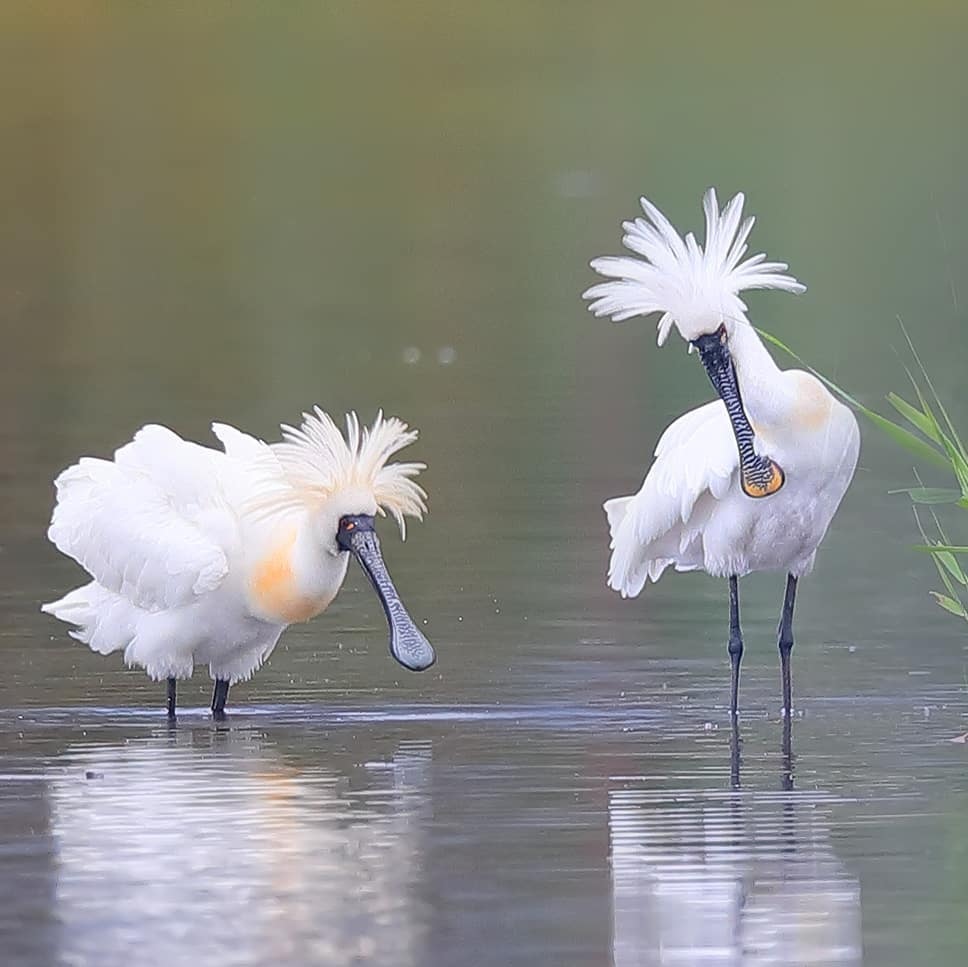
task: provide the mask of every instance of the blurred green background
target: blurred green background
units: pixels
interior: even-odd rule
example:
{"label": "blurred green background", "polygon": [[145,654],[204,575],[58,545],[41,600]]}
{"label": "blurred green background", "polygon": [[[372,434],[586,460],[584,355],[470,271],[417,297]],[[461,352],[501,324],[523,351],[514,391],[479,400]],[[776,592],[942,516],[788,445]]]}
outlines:
{"label": "blurred green background", "polygon": [[[8,339],[2,392],[7,426],[62,424],[66,450],[100,442],[71,432],[86,421],[102,426],[106,443],[144,419],[165,417],[199,433],[215,413],[265,429],[315,400],[329,407],[386,405],[411,415],[470,395],[480,403],[475,420],[446,430],[491,444],[495,416],[525,402],[560,408],[576,395],[591,420],[622,421],[609,441],[696,398],[701,372],[679,396],[685,364],[652,351],[652,326],[638,321],[614,330],[585,316],[578,294],[590,280],[588,258],[618,248],[619,224],[646,192],[680,225],[699,228],[699,195],[711,183],[726,195],[742,188],[760,219],[752,244],[788,261],[810,288],[806,298],[754,297],[754,315],[830,373],[863,392],[879,393],[897,375],[888,345],[898,342],[894,316],[902,315],[944,384],[955,385],[963,318],[958,289],[967,252],[964,10],[959,3],[891,4],[535,3],[72,3],[6,3],[0,13],[0,105],[4,150],[0,168],[0,314]],[[439,346],[455,347],[459,366],[446,372],[432,363]],[[420,347],[423,365],[403,366],[402,352]]]}

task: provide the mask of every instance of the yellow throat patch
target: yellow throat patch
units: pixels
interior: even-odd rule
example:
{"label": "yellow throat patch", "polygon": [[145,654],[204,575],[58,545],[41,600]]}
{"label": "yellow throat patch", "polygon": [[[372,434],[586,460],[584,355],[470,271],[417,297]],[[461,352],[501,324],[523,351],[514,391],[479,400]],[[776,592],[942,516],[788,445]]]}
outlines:
{"label": "yellow throat patch", "polygon": [[780,490],[785,482],[785,476],[781,467],[770,459],[768,467],[769,475],[757,473],[755,478],[744,468],[741,473],[741,486],[745,494],[752,498],[761,498],[772,495]]}

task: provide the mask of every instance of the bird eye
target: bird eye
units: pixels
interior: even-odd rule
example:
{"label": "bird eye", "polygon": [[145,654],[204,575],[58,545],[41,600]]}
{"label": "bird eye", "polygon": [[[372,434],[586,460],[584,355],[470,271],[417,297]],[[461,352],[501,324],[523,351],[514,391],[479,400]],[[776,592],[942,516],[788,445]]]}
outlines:
{"label": "bird eye", "polygon": [[719,328],[718,332],[721,344],[726,344],[728,336],[725,324],[724,322]]}

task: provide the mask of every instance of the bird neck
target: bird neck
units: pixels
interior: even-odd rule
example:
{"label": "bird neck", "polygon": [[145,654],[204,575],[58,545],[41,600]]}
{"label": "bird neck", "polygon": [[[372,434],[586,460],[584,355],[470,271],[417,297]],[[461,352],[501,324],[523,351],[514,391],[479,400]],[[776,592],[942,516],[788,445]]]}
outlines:
{"label": "bird neck", "polygon": [[324,610],[335,596],[345,578],[348,562],[348,554],[334,554],[319,546],[318,532],[307,515],[301,523],[274,535],[254,564],[249,585],[249,592],[254,612],[263,619],[285,624],[307,620]]}
{"label": "bird neck", "polygon": [[774,422],[778,414],[783,413],[789,403],[787,390],[784,384],[783,374],[751,325],[736,325],[730,336],[729,346],[745,411],[750,422],[755,426]]}

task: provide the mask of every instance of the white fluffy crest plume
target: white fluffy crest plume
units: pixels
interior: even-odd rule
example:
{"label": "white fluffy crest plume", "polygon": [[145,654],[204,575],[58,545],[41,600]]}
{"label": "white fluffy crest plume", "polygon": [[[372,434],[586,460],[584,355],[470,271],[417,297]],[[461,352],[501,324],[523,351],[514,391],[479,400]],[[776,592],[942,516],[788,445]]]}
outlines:
{"label": "white fluffy crest plume", "polygon": [[420,519],[426,511],[426,492],[413,480],[427,465],[418,462],[388,463],[390,457],[416,440],[418,433],[396,417],[385,418],[381,409],[370,427],[362,427],[355,411],[347,414],[345,437],[331,417],[316,405],[312,413],[304,413],[301,427],[281,426],[284,442],[270,445],[275,481],[270,482],[253,509],[264,514],[317,507],[343,491],[358,489],[370,493],[382,513],[389,513],[399,525],[402,539],[406,537],[405,514]]}
{"label": "white fluffy crest plume", "polygon": [[625,256],[597,258],[590,263],[595,272],[614,280],[594,285],[582,294],[592,301],[588,308],[598,316],[608,316],[617,323],[637,315],[662,314],[658,322],[658,345],[663,345],[674,323],[687,342],[714,331],[724,322],[748,324],[747,307],[738,294],[748,289],[776,289],[794,293],[805,292],[805,286],[786,273],[787,263],[767,261],[762,253],[741,261],[747,250],[747,241],[755,221],[751,215],[743,219],[744,194],[738,193],[720,210],[715,189],[709,188],[703,200],[706,227],[705,244],[701,247],[692,232],[682,237],[656,206],[643,196],[640,201],[646,217],[624,222],[623,244],[642,259]]}

